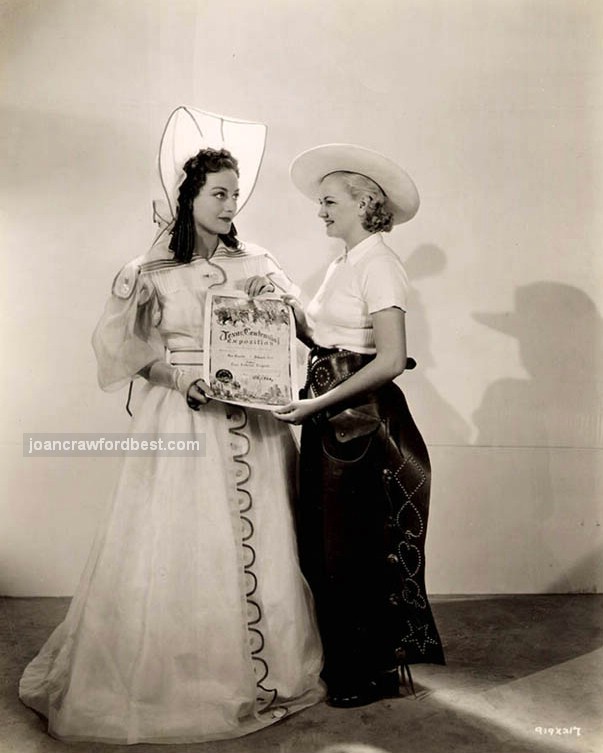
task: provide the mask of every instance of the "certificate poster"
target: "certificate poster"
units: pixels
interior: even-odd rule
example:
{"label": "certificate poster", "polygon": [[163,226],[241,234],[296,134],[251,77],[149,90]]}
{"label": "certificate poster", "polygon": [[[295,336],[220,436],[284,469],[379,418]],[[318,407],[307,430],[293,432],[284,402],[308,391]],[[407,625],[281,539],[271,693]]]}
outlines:
{"label": "certificate poster", "polygon": [[286,404],[297,397],[295,321],[291,307],[278,298],[267,296],[251,298],[243,294],[208,291],[205,313],[204,344],[204,378],[211,389],[213,398],[238,405],[267,410]]}

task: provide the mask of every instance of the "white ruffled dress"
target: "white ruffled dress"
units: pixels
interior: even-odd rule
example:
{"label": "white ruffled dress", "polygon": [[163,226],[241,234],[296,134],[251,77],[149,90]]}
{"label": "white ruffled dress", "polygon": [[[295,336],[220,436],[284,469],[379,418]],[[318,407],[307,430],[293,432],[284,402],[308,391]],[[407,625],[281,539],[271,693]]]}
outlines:
{"label": "white ruffled dress", "polygon": [[[211,401],[194,413],[179,392],[144,382],[132,421],[131,433],[205,435],[204,457],[126,456],[117,487],[67,615],[25,671],[20,684],[21,700],[47,717],[50,734],[61,739],[129,743],[171,743],[215,740],[248,734],[319,701],[324,693],[320,678],[322,652],[308,587],[299,570],[291,508],[294,485],[295,447],[288,428],[267,413]],[[280,290],[295,294],[296,289],[269,253],[251,244],[236,252],[220,245],[210,261],[195,257],[190,264],[176,263],[165,241],[125,267],[115,280],[113,292],[93,339],[99,365],[99,379],[103,389],[115,389],[127,383],[146,364],[167,353],[201,351],[205,296],[209,287],[241,290],[248,276],[269,275]],[[192,379],[201,376],[201,365],[184,366]]]}

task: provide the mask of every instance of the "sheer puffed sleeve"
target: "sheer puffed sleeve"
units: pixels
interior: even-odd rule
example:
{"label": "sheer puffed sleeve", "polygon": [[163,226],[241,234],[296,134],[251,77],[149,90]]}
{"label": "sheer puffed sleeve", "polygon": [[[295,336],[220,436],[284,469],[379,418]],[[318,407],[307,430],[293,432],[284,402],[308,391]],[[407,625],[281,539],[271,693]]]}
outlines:
{"label": "sheer puffed sleeve", "polygon": [[98,367],[98,380],[102,390],[115,391],[135,377],[140,369],[151,362],[164,357],[165,350],[156,326],[160,315],[155,292],[150,283],[141,276],[139,258],[125,266],[118,274],[113,282],[112,293],[106,305],[105,310],[93,334],[92,343],[96,355]]}

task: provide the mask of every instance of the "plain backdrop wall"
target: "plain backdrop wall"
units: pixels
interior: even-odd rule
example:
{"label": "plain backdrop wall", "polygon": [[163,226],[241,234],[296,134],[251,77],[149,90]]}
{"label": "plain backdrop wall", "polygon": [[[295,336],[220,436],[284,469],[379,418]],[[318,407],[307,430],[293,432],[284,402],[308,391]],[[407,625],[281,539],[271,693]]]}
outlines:
{"label": "plain backdrop wall", "polygon": [[435,593],[599,591],[603,583],[601,559],[602,424],[601,351],[602,236],[603,6],[596,0],[256,0],[3,0],[0,47],[3,317],[0,594],[71,594],[118,473],[119,461],[107,458],[27,458],[22,455],[23,432],[106,432],[126,430],[125,393],[105,394],[98,389],[90,337],[118,268],[145,250],[152,239],[151,199],[159,195],[155,161],[160,133],[171,110],[181,104],[269,124],[267,152],[255,193],[237,221],[241,236],[271,248],[309,296],[338,247],[326,238],[314,206],[295,192],[288,180],[288,163],[302,149],[324,142],[354,142],[380,150],[401,163],[417,181],[423,204],[415,220],[391,233],[390,242],[406,265],[413,285],[408,322],[409,347],[420,366],[400,379],[432,453],[434,480],[428,551],[428,588]]}

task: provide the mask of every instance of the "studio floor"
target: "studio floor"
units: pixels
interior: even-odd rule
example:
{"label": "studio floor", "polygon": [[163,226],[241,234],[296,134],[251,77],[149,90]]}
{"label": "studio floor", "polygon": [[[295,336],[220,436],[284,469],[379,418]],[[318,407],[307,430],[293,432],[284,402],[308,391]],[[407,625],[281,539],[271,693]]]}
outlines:
{"label": "studio floor", "polygon": [[0,598],[0,753],[119,753],[158,753],[167,749],[182,753],[318,753],[326,749],[364,753],[549,753],[600,753],[603,749],[603,595],[570,595],[439,597],[431,600],[449,660],[446,667],[414,666],[415,695],[380,702],[360,709],[340,710],[321,704],[245,738],[204,744],[115,746],[96,743],[62,743],[47,736],[42,719],[18,702],[17,685],[24,666],[37,652],[54,626],[62,619],[70,600],[55,598]]}

